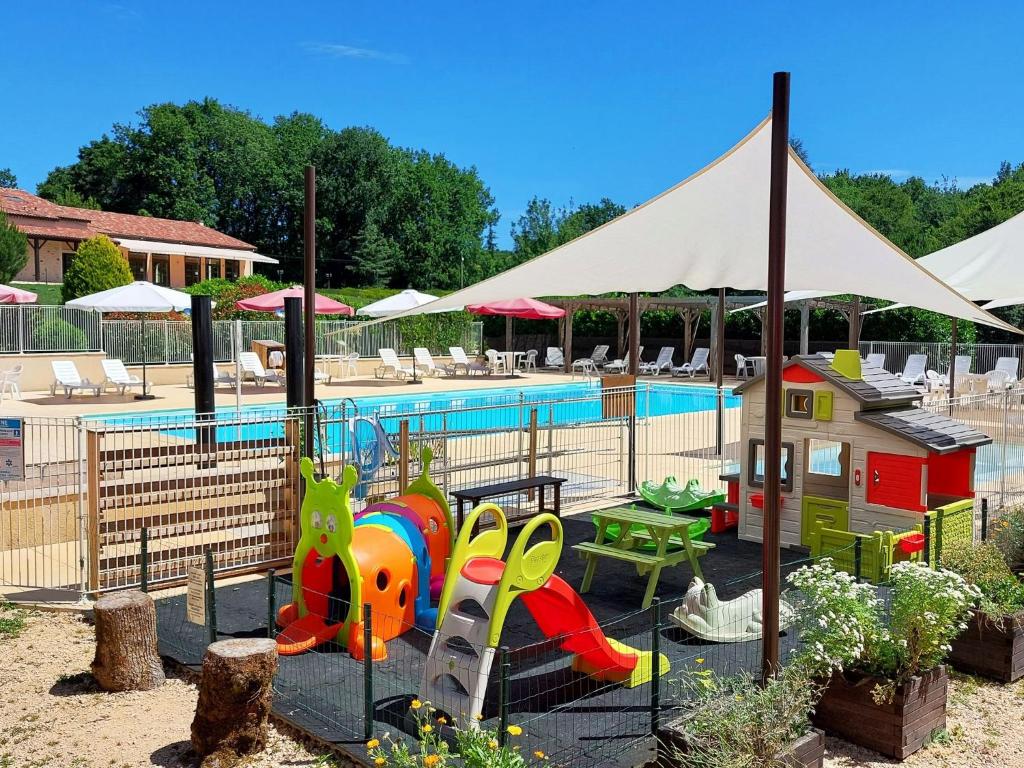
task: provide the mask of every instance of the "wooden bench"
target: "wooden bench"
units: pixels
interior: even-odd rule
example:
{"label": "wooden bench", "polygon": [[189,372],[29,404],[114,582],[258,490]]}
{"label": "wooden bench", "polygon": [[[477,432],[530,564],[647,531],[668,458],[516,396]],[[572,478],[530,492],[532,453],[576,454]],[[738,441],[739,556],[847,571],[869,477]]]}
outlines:
{"label": "wooden bench", "polygon": [[[457,528],[461,530],[465,516],[467,503],[472,508],[478,505],[484,500],[537,491],[539,500],[537,512],[551,512],[560,518],[560,488],[567,479],[543,475],[479,487],[463,489],[451,492],[457,503]],[[507,517],[507,523],[512,524],[520,523],[530,518],[533,514],[524,514],[514,517]],[[546,508],[546,490],[549,486],[553,488],[553,507]]]}
{"label": "wooden bench", "polygon": [[[689,527],[696,520],[686,516],[651,512],[627,508],[615,508],[592,513],[597,530],[595,541],[576,544],[572,548],[588,560],[580,592],[585,593],[590,590],[598,559],[603,557],[635,563],[639,575],[650,574],[642,605],[646,610],[651,604],[662,569],[686,562],[690,563],[695,576],[703,578],[698,559],[716,546],[712,543],[690,540]],[[607,528],[613,524],[619,525],[619,534],[611,541],[606,540]],[[636,546],[644,542],[653,542],[656,546],[653,552],[642,551]],[[668,547],[670,543],[677,545],[682,544],[682,548],[669,552]],[[643,528],[633,531],[634,526]]]}

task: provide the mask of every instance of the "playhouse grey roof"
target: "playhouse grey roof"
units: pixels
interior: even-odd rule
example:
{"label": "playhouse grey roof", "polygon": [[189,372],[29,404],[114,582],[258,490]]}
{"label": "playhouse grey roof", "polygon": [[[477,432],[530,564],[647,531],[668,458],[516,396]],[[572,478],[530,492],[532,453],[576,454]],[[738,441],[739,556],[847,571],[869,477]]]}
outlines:
{"label": "playhouse grey roof", "polygon": [[935,413],[916,407],[888,408],[862,411],[855,414],[855,419],[895,435],[930,451],[941,454],[992,443],[991,438],[962,423],[941,414]]}
{"label": "playhouse grey roof", "polygon": [[[791,358],[784,367],[798,365],[812,371],[842,390],[865,406],[890,406],[902,404],[907,405],[922,397],[919,391],[892,374],[878,367],[862,363],[862,380],[849,379],[830,367],[834,356],[825,352],[812,355],[802,355]],[[756,383],[763,381],[765,375],[760,375],[734,388],[734,392],[741,393]]]}

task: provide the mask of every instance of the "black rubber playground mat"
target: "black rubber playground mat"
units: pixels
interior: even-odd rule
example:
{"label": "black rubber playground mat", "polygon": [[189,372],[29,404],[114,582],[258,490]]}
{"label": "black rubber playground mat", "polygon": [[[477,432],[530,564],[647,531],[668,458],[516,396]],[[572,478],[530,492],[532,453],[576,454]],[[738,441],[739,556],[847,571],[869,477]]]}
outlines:
{"label": "black rubber playground mat", "polygon": [[[651,684],[630,689],[614,683],[601,683],[571,669],[571,655],[559,647],[564,637],[546,638],[524,606],[517,602],[510,609],[500,642],[510,650],[509,721],[524,728],[515,740],[526,751],[543,750],[554,764],[569,766],[632,766],[644,763],[653,756]],[[641,651],[650,651],[656,642],[673,667],[660,681],[661,718],[669,718],[681,694],[673,679],[683,670],[707,668],[723,675],[744,671],[755,673],[760,669],[760,641],[724,644],[700,642],[668,621],[693,577],[688,564],[664,570],[656,593],[662,602],[663,627],[656,641],[653,636],[653,612],[640,607],[647,581],[630,563],[604,558],[599,564],[591,590],[581,597],[607,636]],[[275,711],[323,740],[340,745],[357,760],[365,760],[365,665],[338,646],[326,645],[297,656],[282,657],[275,685]],[[414,628],[387,643],[388,658],[371,666],[373,734],[411,732],[409,704],[419,693],[431,636]],[[700,560],[706,581],[715,585],[721,600],[730,599],[760,586],[761,546],[737,540],[734,531],[717,536],[705,537],[717,546]],[[269,600],[266,579],[216,588],[218,638],[266,636]],[[158,599],[158,622],[162,653],[184,664],[198,665],[208,639],[208,629],[185,620],[185,596]],[[573,543],[593,540],[594,528],[587,514],[563,519],[565,545],[556,573],[578,591],[585,564],[571,549]],[[494,664],[484,712],[484,727],[498,727],[498,664]],[[273,586],[277,606],[291,601],[290,577],[283,576]],[[801,554],[783,551],[784,573],[802,558]],[[797,640],[792,634],[781,637],[782,653],[787,655]]]}

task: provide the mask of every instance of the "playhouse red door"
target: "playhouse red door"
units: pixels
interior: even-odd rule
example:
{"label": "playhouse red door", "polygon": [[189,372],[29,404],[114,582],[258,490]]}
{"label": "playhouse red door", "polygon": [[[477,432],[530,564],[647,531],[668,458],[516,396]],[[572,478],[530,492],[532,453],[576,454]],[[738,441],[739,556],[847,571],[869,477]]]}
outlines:
{"label": "playhouse red door", "polygon": [[924,478],[926,459],[912,456],[874,452],[868,452],[867,457],[866,499],[868,503],[900,509],[922,512],[926,511]]}

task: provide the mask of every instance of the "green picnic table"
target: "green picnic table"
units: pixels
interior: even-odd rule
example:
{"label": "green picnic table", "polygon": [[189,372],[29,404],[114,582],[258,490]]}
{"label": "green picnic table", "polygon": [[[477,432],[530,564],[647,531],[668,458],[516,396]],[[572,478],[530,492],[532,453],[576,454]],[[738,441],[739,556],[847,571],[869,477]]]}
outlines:
{"label": "green picnic table", "polygon": [[[607,557],[634,563],[640,576],[649,573],[648,582],[642,605],[645,610],[650,606],[663,568],[674,566],[684,561],[689,562],[696,577],[704,578],[697,559],[714,547],[713,543],[689,540],[689,525],[695,522],[694,518],[681,515],[659,513],[627,508],[613,508],[591,513],[598,530],[594,542],[583,542],[572,547],[588,560],[580,592],[586,593],[591,585],[598,558]],[[616,538],[606,542],[606,529],[613,524],[618,524],[620,532]],[[652,552],[641,551],[638,547],[647,542],[654,542],[657,548]],[[676,546],[680,541],[684,547],[671,552],[667,551],[671,538]],[[642,531],[632,530],[633,526],[642,527]]]}

